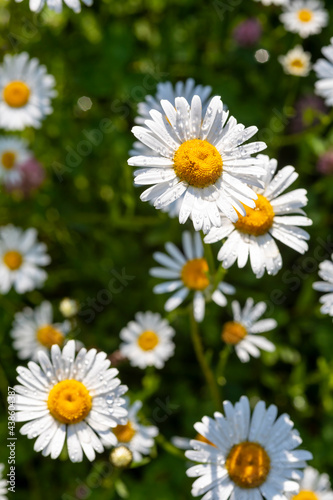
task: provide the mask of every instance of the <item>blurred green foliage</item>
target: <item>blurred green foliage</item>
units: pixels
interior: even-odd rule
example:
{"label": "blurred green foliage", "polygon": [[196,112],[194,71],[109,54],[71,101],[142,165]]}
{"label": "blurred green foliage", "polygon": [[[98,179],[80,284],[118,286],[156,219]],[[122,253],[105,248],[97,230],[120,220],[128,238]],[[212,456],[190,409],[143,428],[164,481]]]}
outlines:
{"label": "blurred green foliage", "polygon": [[[315,74],[300,79],[285,75],[277,58],[301,41],[296,35],[286,33],[278,18],[279,9],[251,1],[241,2],[221,15],[220,2],[187,0],[96,0],[92,8],[83,7],[81,14],[76,15],[66,7],[61,15],[46,10],[37,15],[29,12],[27,0],[19,4],[0,0],[0,55],[25,51],[38,58],[56,78],[58,95],[54,102],[54,113],[45,121],[41,130],[26,130],[22,135],[28,139],[35,154],[47,169],[47,181],[29,200],[2,192],[0,200],[0,225],[11,223],[22,228],[36,227],[52,258],[47,282],[43,289],[19,296],[12,292],[0,298],[0,340],[1,439],[0,462],[7,463],[6,434],[6,386],[15,384],[15,369],[19,362],[12,347],[9,333],[14,314],[26,305],[37,306],[43,298],[52,301],[59,320],[58,304],[65,295],[78,300],[82,308],[74,333],[88,348],[95,346],[111,354],[119,345],[119,332],[139,309],[162,312],[166,296],[155,296],[151,290],[156,282],[147,272],[153,264],[152,252],[163,248],[165,241],[180,243],[182,226],[138,199],[141,190],[133,187],[132,168],[126,164],[132,142],[131,129],[137,105],[146,94],[154,93],[158,81],[193,78],[199,83],[212,86],[214,94],[219,94],[239,121],[259,128],[258,138],[268,142],[267,154],[278,158],[280,166],[293,163],[300,175],[295,187],[306,187],[309,192],[308,214],[313,220],[309,253],[302,257],[280,244],[285,268],[276,276],[256,280],[249,267],[241,271],[233,267],[225,279],[237,287],[237,299],[243,304],[248,296],[268,302],[267,316],[276,318],[280,326],[268,336],[277,344],[277,351],[243,365],[232,352],[225,375],[218,378],[224,397],[234,402],[244,393],[254,402],[259,398],[278,405],[280,413],[289,412],[304,440],[304,447],[314,453],[313,466],[333,474],[333,343],[332,320],[319,313],[318,294],[312,290],[320,259],[328,258],[332,248],[333,177],[321,177],[316,170],[318,155],[333,146],[333,135],[329,118],[320,125],[295,137],[288,135],[296,98],[313,93]],[[81,498],[142,500],[153,496],[162,500],[191,498],[190,481],[185,474],[186,463],[181,457],[168,453],[166,442],[174,435],[194,437],[193,423],[215,411],[192,349],[187,316],[174,318],[176,352],[163,371],[144,373],[125,364],[119,366],[121,380],[129,386],[132,398],[144,398],[143,418],[153,420],[157,413],[166,416],[158,423],[162,436],[150,464],[124,472],[119,477],[111,472],[106,452],[93,463],[73,464],[67,461],[46,459],[33,451],[33,441],[21,436],[17,442],[17,499],[50,500]],[[230,306],[223,310],[210,303],[200,331],[212,366],[216,367],[223,347],[220,335],[223,322],[231,318]],[[88,322],[88,300],[106,288],[114,270],[123,270],[135,278]],[[247,49],[238,47],[232,36],[233,29],[241,21],[252,16],[258,17],[263,25],[263,35],[257,46]],[[304,46],[317,60],[322,46],[327,45],[331,34],[329,28],[305,41]],[[110,119],[102,141],[87,154],[82,141],[105,124]],[[260,47],[271,53],[267,64],[257,64],[253,54]],[[91,109],[84,111],[77,102],[84,96],[92,100]],[[168,400],[172,409],[162,409]]]}

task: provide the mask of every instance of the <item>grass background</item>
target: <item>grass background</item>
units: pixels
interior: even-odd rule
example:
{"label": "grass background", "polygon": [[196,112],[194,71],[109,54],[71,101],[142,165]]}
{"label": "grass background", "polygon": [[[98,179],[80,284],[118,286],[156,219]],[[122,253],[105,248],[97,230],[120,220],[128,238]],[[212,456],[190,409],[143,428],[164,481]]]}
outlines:
{"label": "grass background", "polygon": [[[322,177],[316,170],[317,156],[332,146],[333,138],[329,119],[322,125],[294,137],[289,136],[289,124],[297,98],[313,92],[315,77],[313,71],[308,78],[286,77],[277,58],[301,41],[297,35],[286,33],[278,18],[280,10],[251,1],[202,2],[193,0],[149,0],[97,1],[77,16],[66,7],[60,16],[47,10],[37,15],[29,12],[27,0],[20,4],[0,0],[0,54],[26,51],[40,60],[56,78],[59,96],[54,101],[54,113],[46,119],[41,130],[27,130],[21,135],[28,139],[36,156],[45,166],[47,178],[40,190],[28,199],[2,192],[0,199],[0,224],[37,228],[40,240],[46,242],[53,263],[48,267],[49,277],[43,289],[19,296],[13,292],[0,297],[0,341],[1,437],[0,462],[7,463],[6,432],[6,387],[15,384],[15,368],[20,363],[12,347],[9,333],[14,314],[26,305],[34,307],[44,299],[52,301],[57,319],[62,319],[57,307],[64,296],[75,298],[82,307],[73,333],[89,348],[93,346],[110,353],[119,347],[119,332],[138,310],[152,310],[162,313],[166,296],[155,296],[151,289],[157,281],[147,274],[153,264],[152,253],[169,241],[180,244],[183,227],[139,200],[140,189],[133,187],[132,167],[127,166],[128,151],[132,143],[131,129],[138,104],[147,93],[154,93],[158,81],[175,81],[192,77],[199,83],[212,86],[214,94],[219,94],[239,122],[259,127],[258,139],[267,141],[267,155],[278,158],[280,167],[293,163],[300,175],[293,187],[306,187],[309,192],[308,214],[313,220],[309,252],[303,258],[280,244],[285,268],[276,276],[256,280],[248,266],[241,271],[234,267],[228,272],[226,280],[237,288],[236,298],[243,304],[248,296],[268,302],[268,317],[275,317],[280,326],[269,335],[277,347],[276,351],[244,365],[232,353],[224,377],[219,377],[223,397],[234,402],[244,393],[254,402],[259,398],[278,405],[280,413],[289,412],[304,440],[304,446],[314,454],[313,466],[333,474],[333,359],[332,319],[320,315],[317,293],[312,290],[319,262],[333,252],[332,227],[333,177]],[[40,500],[46,496],[51,500],[79,498],[142,500],[154,496],[162,500],[191,498],[190,481],[185,474],[186,462],[158,446],[149,465],[123,472],[120,478],[109,469],[107,452],[93,463],[73,464],[64,459],[53,461],[33,452],[33,441],[17,434],[17,499]],[[194,437],[193,423],[215,411],[192,350],[187,317],[180,316],[174,320],[176,353],[163,370],[143,372],[124,364],[119,367],[121,380],[129,386],[132,398],[144,398],[143,418],[156,422],[166,440],[175,435]],[[212,366],[216,368],[223,345],[220,334],[223,323],[231,318],[230,305],[224,310],[210,303],[200,331]],[[90,320],[88,301],[108,286],[113,271],[123,270],[134,279]],[[263,36],[256,46],[246,49],[238,47],[232,36],[235,25],[251,16],[258,17],[263,25]],[[332,34],[329,27],[304,42],[304,48],[312,52],[314,62]],[[104,125],[110,119],[102,141],[87,154],[82,143],[88,134]],[[270,54],[269,62],[257,64],[253,52],[264,47]],[[84,111],[77,103],[83,96],[91,98],[92,109]],[[216,256],[219,245],[213,245]],[[311,110],[304,119],[311,119]]]}

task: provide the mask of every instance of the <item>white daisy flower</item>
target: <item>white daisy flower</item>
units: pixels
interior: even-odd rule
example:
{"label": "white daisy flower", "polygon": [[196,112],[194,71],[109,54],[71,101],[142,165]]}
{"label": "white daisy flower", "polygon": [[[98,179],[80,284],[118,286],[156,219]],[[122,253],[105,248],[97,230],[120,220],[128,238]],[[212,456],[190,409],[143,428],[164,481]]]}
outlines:
{"label": "white daisy flower", "polygon": [[263,302],[255,304],[252,298],[248,298],[246,302],[243,310],[241,310],[239,301],[232,301],[233,321],[226,322],[222,331],[222,338],[226,343],[234,346],[237,355],[242,362],[248,362],[251,356],[256,357],[260,356],[260,349],[270,352],[275,350],[274,344],[262,336],[256,334],[266,332],[276,328],[277,322],[273,319],[265,319],[258,321],[267,309],[267,305]]}
{"label": "white daisy flower", "polygon": [[17,137],[4,137],[0,137],[0,182],[10,186],[21,182],[23,177],[20,166],[32,156],[28,148],[28,143],[24,140]]}
{"label": "white daisy flower", "polygon": [[154,444],[154,439],[158,434],[158,428],[154,426],[146,426],[139,424],[137,416],[138,411],[142,408],[142,401],[136,401],[131,406],[127,404],[128,414],[128,422],[123,425],[118,425],[113,431],[116,436],[118,441],[118,445],[125,445],[132,453],[134,462],[140,462],[144,455],[149,455]]}
{"label": "white daisy flower", "polygon": [[6,496],[8,492],[7,485],[7,481],[6,479],[2,479],[2,477],[4,469],[4,464],[0,464],[0,500],[7,500],[7,496]]}
{"label": "white daisy flower", "polygon": [[288,500],[333,500],[333,491],[331,490],[331,486],[328,474],[321,474],[315,469],[311,467],[307,467],[304,472],[304,476],[300,483],[300,489],[299,493],[293,494],[288,494]]}
{"label": "white daisy flower", "polygon": [[48,74],[45,66],[40,64],[37,58],[29,59],[29,54],[25,52],[17,55],[5,55],[3,63],[0,67],[0,127],[9,130],[22,130],[26,127],[31,126],[35,128],[40,128],[42,119],[53,112],[50,101],[57,94],[54,89],[55,83],[54,77]]}
{"label": "white daisy flower", "polygon": [[23,311],[15,314],[11,336],[14,340],[13,345],[18,352],[19,359],[28,359],[37,360],[37,354],[40,349],[47,354],[55,343],[61,347],[65,341],[66,334],[70,331],[71,327],[70,322],[66,321],[62,323],[53,323],[53,314],[51,302],[43,301],[41,305],[34,310],[29,307],[24,308]]}
{"label": "white daisy flower", "polygon": [[[176,97],[184,97],[189,103],[195,95],[199,95],[202,101],[204,109],[206,109],[208,104],[208,99],[211,93],[211,87],[209,86],[196,85],[194,79],[188,78],[185,83],[178,81],[174,88],[171,82],[162,82],[158,83],[156,96],[154,97],[150,95],[146,96],[145,102],[139,103],[138,106],[138,115],[134,120],[136,123],[144,125],[145,121],[151,118],[150,114],[151,108],[163,113],[163,110],[160,101],[165,99],[175,103]],[[129,152],[130,156],[155,156],[155,151],[139,141],[135,141],[132,148]],[[179,214],[182,203],[182,197],[181,197],[161,209],[162,212],[168,213],[169,217],[174,218],[179,217]],[[150,204],[154,206],[154,200],[150,200]]]}
{"label": "white daisy flower", "polygon": [[125,407],[125,401],[121,396],[127,391],[127,387],[120,384],[120,380],[116,377],[118,370],[114,368],[108,369],[111,363],[104,352],[97,353],[96,349],[87,350],[83,347],[75,358],[75,342],[71,339],[61,351],[58,345],[53,345],[51,349],[51,359],[42,351],[38,352],[39,365],[30,360],[27,367],[17,367],[19,385],[15,387],[16,393],[16,422],[28,421],[20,430],[21,434],[27,435],[29,439],[36,438],[34,450],[54,459],[58,458],[67,439],[68,458],[73,462],[82,462],[84,453],[91,462],[95,459],[95,452],[102,453],[105,447],[115,446],[117,439],[110,429],[126,422],[128,413]]}
{"label": "white daisy flower", "polygon": [[323,27],[327,26],[329,19],[328,13],[323,7],[323,3],[318,0],[294,0],[285,4],[283,15],[281,14],[280,19],[283,23],[286,30],[294,33],[298,33],[302,38],[306,38],[310,35],[321,33]]}
{"label": "white daisy flower", "polygon": [[319,265],[319,276],[325,281],[321,281],[313,283],[313,288],[318,291],[323,292],[327,292],[319,299],[322,304],[321,311],[323,314],[327,314],[333,317],[333,257],[333,253],[330,260],[332,261],[326,260]]}
{"label": "white daisy flower", "polygon": [[261,178],[265,188],[256,190],[258,195],[255,210],[246,208],[246,217],[240,215],[239,220],[233,224],[225,217],[221,217],[222,224],[221,228],[213,228],[205,238],[205,243],[212,243],[227,238],[220,250],[218,256],[224,268],[228,268],[234,264],[237,259],[238,268],[244,268],[250,256],[252,269],[258,279],[262,277],[266,268],[269,275],[275,275],[282,267],[282,258],[274,239],[278,240],[302,254],[307,251],[309,234],[298,226],[309,226],[313,222],[306,217],[302,208],[307,204],[306,189],[299,189],[280,195],[297,179],[298,175],[293,166],[287,166],[282,169],[273,177],[277,167],[277,161],[264,155],[258,155],[266,171],[266,175]]}
{"label": "white daisy flower", "polygon": [[292,49],[285,55],[279,57],[279,61],[283,67],[285,73],[290,75],[304,77],[308,75],[311,68],[311,54],[303,50],[302,46],[298,45]]}
{"label": "white daisy flower", "polygon": [[122,355],[129,359],[131,365],[143,369],[149,366],[154,366],[159,369],[164,367],[165,361],[169,359],[174,353],[175,346],[172,340],[175,332],[166,319],[164,319],[158,314],[149,311],[145,313],[139,312],[135,315],[135,321],[129,322],[127,326],[120,331],[120,338],[124,341],[120,346],[120,351]]}
{"label": "white daisy flower", "polygon": [[318,80],[315,84],[316,95],[317,94],[325,99],[327,105],[333,106],[333,38],[330,39],[330,45],[322,48],[322,52],[326,59],[320,59],[315,63],[313,67],[316,73]]}
{"label": "white daisy flower", "polygon": [[139,124],[144,124],[146,120],[151,120],[150,111],[153,109],[158,111],[163,114],[164,112],[160,102],[163,100],[169,100],[175,107],[175,101],[177,97],[184,97],[189,103],[195,95],[199,96],[201,100],[204,112],[207,110],[208,102],[212,89],[210,86],[197,85],[192,77],[185,81],[187,82],[178,81],[174,87],[171,82],[160,82],[157,86],[157,91],[155,96],[147,95],[145,101],[138,104],[138,115],[135,119],[135,122]]}
{"label": "white daisy flower", "polygon": [[[80,0],[29,0],[29,7],[32,12],[40,12],[46,4],[49,9],[50,9],[58,13],[62,12],[63,2],[76,13],[81,13],[81,5]],[[90,6],[93,4],[93,0],[81,0],[86,6]],[[24,0],[16,0],[16,2],[21,2]]]}
{"label": "white daisy flower", "polygon": [[155,109],[150,111],[151,119],[145,121],[145,126],[135,126],[132,131],[136,138],[153,151],[154,157],[144,154],[128,159],[129,165],[141,167],[134,172],[136,185],[153,185],[141,194],[141,201],[153,201],[155,208],[162,209],[181,197],[183,198],[179,216],[180,223],[185,223],[188,218],[192,219],[195,230],[207,232],[211,227],[220,225],[220,211],[233,221],[238,219],[237,211],[246,214],[242,203],[254,207],[256,194],[247,184],[261,186],[256,177],[263,172],[256,159],[250,156],[266,148],[265,142],[258,142],[242,145],[258,131],[256,127],[246,128],[232,117],[228,120],[228,112],[224,111],[220,97],[216,96],[210,101],[204,119],[202,115],[202,103],[200,97],[195,94],[190,106],[185,98],[178,97],[172,102],[162,99],[163,114]]}
{"label": "white daisy flower", "polygon": [[175,309],[186,299],[190,292],[194,292],[193,303],[193,309],[195,320],[200,323],[203,319],[205,314],[205,302],[210,299],[222,307],[228,303],[225,294],[229,295],[235,293],[235,287],[224,282],[220,282],[215,290],[209,275],[209,267],[207,261],[204,257],[204,250],[199,233],[194,233],[192,238],[191,233],[185,231],[182,236],[183,248],[184,255],[172,242],[166,243],[165,247],[168,255],[161,252],[154,253],[154,259],[164,267],[155,267],[150,270],[150,274],[155,277],[169,280],[154,287],[154,293],[159,294],[170,292],[176,292],[165,302],[165,310],[169,312]]}
{"label": "white daisy flower", "polygon": [[0,229],[0,293],[4,294],[8,292],[13,285],[17,293],[21,294],[33,290],[42,286],[47,278],[47,273],[39,267],[50,264],[50,257],[46,254],[47,249],[45,244],[37,242],[37,233],[36,229],[32,228],[25,230],[9,225]]}
{"label": "white daisy flower", "polygon": [[286,413],[277,418],[277,408],[274,404],[266,408],[264,401],[257,402],[251,418],[249,399],[243,395],[239,402],[233,406],[229,401],[224,401],[224,408],[225,416],[218,412],[214,413],[214,419],[205,416],[201,422],[195,424],[194,429],[212,442],[215,447],[195,440],[191,441],[192,450],[185,452],[186,458],[199,463],[187,470],[188,477],[199,477],[192,485],[192,496],[204,495],[201,500],[226,500],[230,497],[234,500],[259,500],[263,498],[270,500],[286,500],[284,491],[298,491],[298,481],[302,476],[302,470],[306,465],[306,460],[312,459],[311,453],[303,450],[296,449],[302,442],[298,432],[292,428],[294,424]]}

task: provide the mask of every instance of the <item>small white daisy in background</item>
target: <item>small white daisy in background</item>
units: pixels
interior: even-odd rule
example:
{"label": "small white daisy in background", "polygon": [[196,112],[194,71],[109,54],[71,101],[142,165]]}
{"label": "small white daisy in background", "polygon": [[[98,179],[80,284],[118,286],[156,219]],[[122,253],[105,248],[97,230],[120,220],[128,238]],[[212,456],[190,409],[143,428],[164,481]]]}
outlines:
{"label": "small white daisy in background", "polygon": [[47,249],[45,244],[37,242],[37,233],[36,229],[32,228],[25,230],[9,225],[0,229],[0,293],[6,294],[12,287],[20,294],[33,290],[42,286],[47,278],[47,273],[39,267],[50,264],[50,257],[46,254]]}
{"label": "small white daisy in background", "polygon": [[[178,436],[173,436],[171,439],[171,443],[176,447],[179,449],[184,450],[188,450],[192,449],[191,447],[191,443],[192,439],[182,437]],[[203,436],[201,434],[197,433],[194,439],[201,442],[208,444],[212,446],[216,446],[215,445]]]}
{"label": "small white daisy in background", "polygon": [[300,489],[299,493],[293,494],[288,494],[288,500],[333,500],[333,493],[330,482],[328,474],[320,474],[317,470],[309,466],[305,469],[303,478],[300,483]]}
{"label": "small white daisy in background", "polygon": [[155,96],[147,95],[144,102],[138,103],[138,116],[135,118],[135,122],[139,124],[144,124],[145,120],[151,120],[150,111],[153,109],[163,113],[163,109],[160,103],[163,100],[169,100],[175,107],[175,101],[177,97],[184,97],[189,103],[195,95],[198,95],[201,100],[204,112],[207,108],[212,89],[210,86],[197,85],[193,78],[188,78],[185,82],[179,81],[174,85],[170,82],[161,82],[157,84],[157,91]]}
{"label": "small white daisy in background", "polygon": [[251,155],[265,149],[266,145],[262,142],[243,144],[256,134],[257,127],[246,128],[233,117],[228,118],[228,112],[224,111],[221,99],[217,96],[211,100],[203,117],[201,98],[195,94],[190,105],[184,97],[177,97],[173,102],[162,100],[163,113],[153,109],[150,113],[150,120],[146,120],[144,126],[135,126],[132,131],[136,138],[153,151],[153,157],[145,154],[128,159],[129,165],[141,167],[134,172],[135,185],[153,185],[141,194],[141,201],[153,201],[155,208],[162,209],[182,197],[182,201],[179,216],[179,223],[185,223],[190,217],[196,230],[207,232],[211,227],[220,225],[220,211],[234,222],[238,217],[236,210],[245,215],[243,203],[254,208],[256,194],[247,184],[261,186],[256,177],[262,173],[262,169]]}
{"label": "small white daisy in background", "polygon": [[0,182],[10,186],[22,182],[23,175],[20,166],[33,156],[32,155],[28,148],[28,143],[24,140],[17,137],[8,137],[2,136],[0,139]]}
{"label": "small white daisy in background", "polygon": [[[53,10],[58,13],[62,12],[63,2],[76,13],[81,13],[81,4],[80,0],[29,0],[29,7],[32,12],[40,12],[46,4],[49,9]],[[90,6],[93,4],[93,0],[81,0],[86,6]],[[21,2],[24,0],[16,0],[16,2]]]}
{"label": "small white daisy in background", "polygon": [[318,0],[294,0],[289,3],[288,1],[284,7],[284,12],[281,14],[280,19],[283,23],[286,30],[294,33],[298,33],[303,39],[311,35],[320,33],[325,26],[327,26],[329,19],[328,12],[323,7],[323,3]]}
{"label": "small white daisy in background", "polygon": [[27,367],[17,367],[19,385],[15,386],[16,396],[16,422],[28,421],[20,430],[20,434],[27,435],[29,439],[37,438],[34,445],[34,450],[54,459],[58,458],[66,441],[69,459],[73,462],[82,462],[84,453],[91,462],[95,459],[95,452],[102,453],[105,447],[116,446],[117,440],[111,429],[126,422],[128,413],[125,407],[125,399],[121,397],[127,390],[126,386],[120,385],[120,381],[117,377],[118,369],[109,368],[111,363],[104,352],[97,353],[96,349],[87,350],[83,347],[75,357],[75,341],[70,340],[61,351],[58,345],[52,345],[50,359],[42,350],[38,354],[39,365],[30,360]]}
{"label": "small white daisy in background", "polygon": [[298,45],[292,49],[285,55],[279,57],[279,61],[283,67],[285,73],[290,75],[304,77],[308,75],[311,68],[311,54],[303,50],[302,46]]}
{"label": "small white daisy in background", "polygon": [[76,300],[72,299],[66,297],[60,302],[59,309],[62,315],[67,318],[71,318],[77,314],[79,309],[79,306]]}
{"label": "small white daisy in background", "polygon": [[24,52],[20,54],[12,56],[7,54],[0,68],[0,128],[8,130],[22,130],[26,127],[31,126],[35,128],[40,128],[42,120],[53,111],[51,105],[51,98],[56,97],[56,91],[54,90],[55,80],[52,75],[47,74],[47,70],[44,65],[40,65],[38,59],[35,58],[29,59],[29,53]]}
{"label": "small white daisy in background", "polygon": [[125,445],[132,453],[134,462],[140,462],[144,455],[149,455],[154,444],[154,439],[159,433],[157,426],[147,426],[139,424],[137,414],[142,406],[142,401],[135,401],[131,406],[127,403],[128,415],[128,422],[123,425],[119,425],[112,430],[118,441],[118,445]]}
{"label": "small white daisy in background", "polygon": [[135,317],[135,321],[130,321],[125,328],[120,331],[120,337],[123,342],[120,346],[120,351],[122,355],[129,359],[131,365],[143,369],[149,366],[154,366],[159,369],[164,367],[165,362],[173,355],[175,346],[172,340],[175,332],[166,319],[163,319],[159,314],[148,311],[144,313],[140,312],[136,313]]}
{"label": "small white daisy in background", "polygon": [[256,0],[254,1],[260,2],[264,5],[266,6],[275,5],[285,5],[290,1],[288,0]]}
{"label": "small white daisy in background", "polygon": [[190,292],[194,292],[193,303],[193,311],[195,320],[200,323],[203,319],[205,314],[205,302],[210,299],[222,307],[228,303],[225,294],[229,295],[235,293],[235,287],[224,282],[220,282],[214,291],[213,285],[209,276],[209,267],[207,261],[204,257],[204,250],[199,233],[194,233],[192,238],[192,234],[186,231],[182,234],[183,250],[184,254],[171,242],[166,243],[165,248],[169,255],[159,252],[154,252],[154,259],[164,267],[155,267],[150,270],[150,274],[155,277],[169,280],[154,287],[154,293],[159,294],[171,292],[176,292],[165,302],[165,310],[169,312],[175,309],[186,299]]}
{"label": "small white daisy in background", "polygon": [[306,465],[306,460],[312,459],[311,453],[303,450],[296,449],[302,442],[298,432],[293,429],[293,423],[288,415],[284,414],[277,418],[277,407],[271,404],[267,409],[263,400],[257,403],[251,416],[249,401],[247,397],[242,396],[239,402],[233,406],[228,400],[223,403],[225,416],[215,411],[214,418],[204,417],[202,421],[194,425],[195,430],[210,441],[214,446],[195,440],[191,441],[192,450],[185,452],[187,458],[198,463],[186,471],[189,477],[197,477],[192,486],[192,496],[204,495],[202,500],[222,499],[226,500],[230,497],[234,500],[259,500],[263,497],[267,500],[285,500],[285,491],[298,491],[299,487],[298,481],[302,478],[302,470]]}
{"label": "small white daisy in background", "polygon": [[248,298],[242,311],[238,301],[232,301],[233,320],[224,324],[222,332],[222,340],[226,343],[234,346],[237,355],[242,362],[248,362],[251,356],[256,357],[260,356],[260,349],[270,352],[275,350],[274,344],[262,336],[256,334],[267,332],[277,327],[277,322],[273,319],[265,319],[258,321],[267,309],[267,305],[263,302],[255,304],[252,298]]}
{"label": "small white daisy in background", "polygon": [[2,479],[2,477],[4,469],[4,464],[0,464],[0,500],[7,500],[7,496],[6,496],[8,492],[7,485],[7,481],[6,479]]}
{"label": "small white daisy in background", "polygon": [[326,260],[319,264],[319,276],[325,281],[321,281],[313,283],[313,288],[318,291],[325,293],[319,300],[322,305],[321,310],[322,314],[327,314],[333,317],[333,257],[333,253],[330,260],[332,261]]}
{"label": "small white daisy in background", "polygon": [[52,346],[56,344],[62,347],[65,341],[66,334],[70,331],[71,327],[70,322],[66,321],[62,323],[53,323],[53,314],[51,302],[44,301],[34,310],[29,307],[24,308],[23,311],[15,314],[13,325],[11,332],[11,336],[14,340],[13,345],[18,352],[19,359],[31,359],[36,361],[38,351],[41,350],[48,353]]}
{"label": "small white daisy in background", "polygon": [[315,90],[318,95],[324,98],[327,105],[329,106],[333,106],[333,38],[330,39],[330,45],[322,48],[322,52],[326,59],[320,59],[315,63],[313,67],[316,73],[318,80],[315,84]]}
{"label": "small white daisy in background", "polygon": [[258,155],[266,172],[265,176],[260,178],[263,182],[264,188],[256,190],[258,194],[258,199],[254,210],[246,207],[246,217],[240,216],[238,221],[233,224],[226,217],[222,217],[222,226],[218,228],[213,228],[205,238],[205,243],[212,243],[227,238],[217,255],[224,268],[228,268],[234,264],[237,259],[238,268],[243,268],[250,257],[252,269],[258,279],[262,277],[266,268],[269,275],[275,275],[282,267],[282,258],[274,239],[278,240],[302,254],[307,251],[309,234],[298,226],[310,226],[312,222],[305,214],[302,209],[307,203],[307,193],[305,189],[297,189],[281,195],[298,177],[293,166],[287,166],[283,168],[274,176],[277,168],[277,161],[265,155]]}

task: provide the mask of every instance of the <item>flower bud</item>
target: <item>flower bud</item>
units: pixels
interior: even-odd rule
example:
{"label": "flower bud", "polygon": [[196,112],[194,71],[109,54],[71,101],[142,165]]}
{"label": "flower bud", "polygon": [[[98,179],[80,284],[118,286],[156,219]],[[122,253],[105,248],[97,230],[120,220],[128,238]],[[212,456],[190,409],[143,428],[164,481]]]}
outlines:
{"label": "flower bud", "polygon": [[132,462],[133,458],[132,452],[125,446],[121,445],[116,447],[111,451],[110,456],[109,458],[112,465],[117,468],[125,468],[129,467]]}
{"label": "flower bud", "polygon": [[72,299],[68,298],[64,298],[61,302],[59,306],[59,309],[62,315],[67,318],[70,318],[76,315],[78,311],[78,305],[76,301]]}

